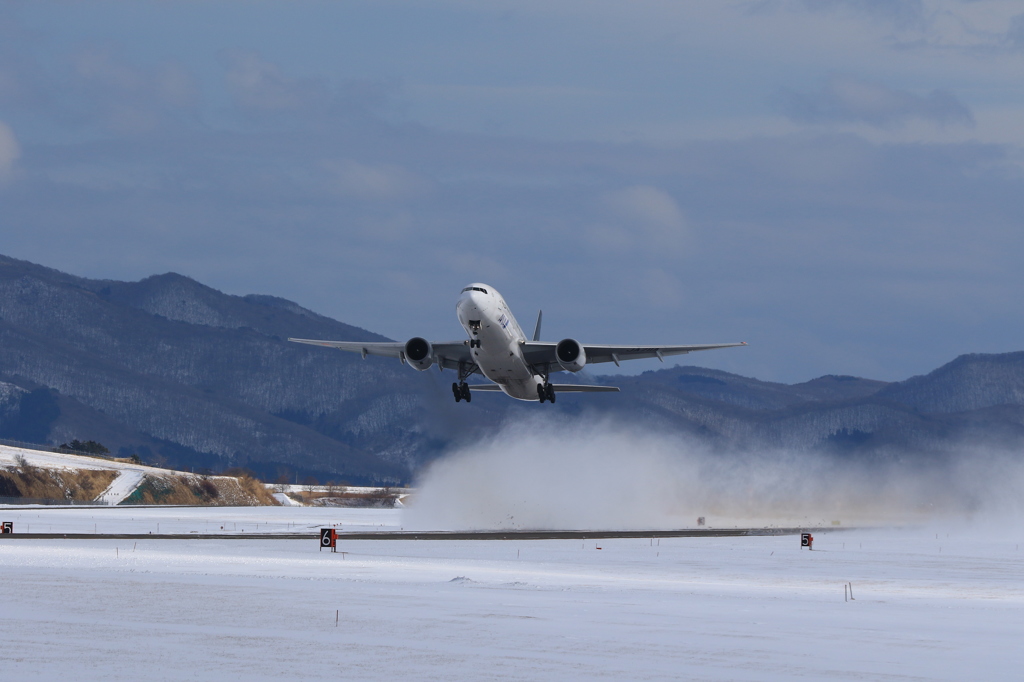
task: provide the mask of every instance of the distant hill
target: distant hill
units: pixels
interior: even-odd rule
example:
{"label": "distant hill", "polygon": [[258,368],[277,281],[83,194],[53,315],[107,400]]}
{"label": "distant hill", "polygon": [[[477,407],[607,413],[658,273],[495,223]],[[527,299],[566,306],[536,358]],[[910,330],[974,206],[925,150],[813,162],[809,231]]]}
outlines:
{"label": "distant hill", "polygon": [[[286,335],[372,340],[384,337],[322,317],[282,299],[263,296],[231,297],[177,274],[160,275],[135,283],[86,280],[18,260],[0,258],[0,393],[0,436],[59,442],[87,434],[115,451],[136,452],[156,462],[216,469],[245,465],[267,476],[277,470],[343,474],[355,481],[405,480],[421,434],[408,417],[419,409],[408,388],[412,377],[399,366],[338,353],[321,352],[285,342]],[[32,407],[50,392],[50,400],[48,425],[32,419]],[[301,422],[313,415],[325,422],[319,430]]]}
{"label": "distant hill", "polygon": [[89,280],[0,255],[0,438],[57,444],[75,438],[101,441],[118,454],[136,453],[155,464],[215,470],[243,465],[268,478],[346,480],[352,483],[407,482],[417,468],[450,447],[492,431],[506,420],[543,412],[564,421],[612,418],[694,436],[717,447],[820,449],[867,457],[901,457],[909,453],[940,453],[965,440],[1024,444],[1024,353],[963,356],[929,374],[894,383],[843,376],[827,376],[796,385],[772,383],[697,367],[670,367],[630,377],[595,378],[622,387],[622,393],[560,397],[556,405],[523,404],[500,396],[481,395],[471,405],[455,404],[450,395],[451,372],[414,372],[398,363],[285,342],[287,336],[376,341],[385,337],[316,314],[291,302],[270,296],[229,296],[176,273],[153,276],[138,282]]}

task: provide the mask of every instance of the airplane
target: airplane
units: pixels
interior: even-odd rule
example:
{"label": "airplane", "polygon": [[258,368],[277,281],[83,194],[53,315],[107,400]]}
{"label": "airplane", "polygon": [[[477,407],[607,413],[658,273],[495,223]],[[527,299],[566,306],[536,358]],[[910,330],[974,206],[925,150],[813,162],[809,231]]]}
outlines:
{"label": "airplane", "polygon": [[[619,392],[617,387],[601,385],[552,384],[549,379],[553,372],[578,372],[589,364],[612,362],[619,367],[621,361],[656,357],[663,362],[665,356],[685,354],[689,352],[748,345],[744,342],[721,344],[642,346],[583,344],[570,337],[557,342],[540,342],[542,315],[540,310],[532,340],[528,340],[499,292],[487,284],[475,283],[463,288],[456,306],[458,319],[468,335],[468,340],[434,343],[417,336],[406,342],[350,342],[288,338],[292,342],[320,346],[360,353],[364,359],[369,355],[395,358],[419,371],[424,371],[436,364],[439,370],[456,369],[458,381],[451,384],[455,402],[471,401],[472,392],[500,392],[519,400],[555,403],[557,393],[580,392]],[[465,380],[474,374],[480,374],[494,383],[469,385]]]}

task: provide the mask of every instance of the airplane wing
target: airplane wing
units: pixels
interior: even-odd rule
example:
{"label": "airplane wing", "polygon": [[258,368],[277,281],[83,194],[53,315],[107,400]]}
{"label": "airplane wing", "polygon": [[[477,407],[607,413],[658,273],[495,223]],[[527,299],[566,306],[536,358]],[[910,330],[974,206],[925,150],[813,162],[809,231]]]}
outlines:
{"label": "airplane wing", "polygon": [[[364,358],[368,355],[372,355],[399,359],[404,362],[405,342],[353,342],[289,338],[288,341],[337,349],[352,352],[361,353]],[[444,368],[457,369],[461,361],[468,367],[475,367],[475,363],[472,359],[467,341],[431,343],[434,353],[434,359]]]}
{"label": "airplane wing", "polygon": [[[585,350],[587,364],[609,362],[613,362],[618,366],[620,361],[636,359],[655,358],[662,359],[666,356],[679,355],[697,351],[742,346],[748,345],[744,342],[738,343],[712,344],[645,346],[581,344]],[[523,356],[533,366],[549,365],[552,370],[560,369],[555,352],[557,342],[523,342]],[[567,388],[561,390],[572,390]]]}

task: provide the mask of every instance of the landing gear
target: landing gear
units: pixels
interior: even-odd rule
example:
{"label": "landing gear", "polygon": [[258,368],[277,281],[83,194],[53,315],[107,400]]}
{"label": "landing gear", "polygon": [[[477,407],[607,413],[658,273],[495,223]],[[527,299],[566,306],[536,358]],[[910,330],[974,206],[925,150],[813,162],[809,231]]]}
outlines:
{"label": "landing gear", "polygon": [[477,365],[463,361],[459,361],[458,366],[458,376],[459,382],[451,384],[456,403],[464,400],[468,403],[471,402],[471,395],[470,388],[465,379],[467,378],[477,370]]}
{"label": "landing gear", "polygon": [[471,394],[469,385],[464,382],[452,384],[452,389],[456,402],[459,402],[464,399],[467,403],[471,402]]}
{"label": "landing gear", "polygon": [[542,385],[538,385],[537,389],[539,402],[544,403],[546,400],[554,403],[556,399],[554,388],[552,384],[546,382]]}

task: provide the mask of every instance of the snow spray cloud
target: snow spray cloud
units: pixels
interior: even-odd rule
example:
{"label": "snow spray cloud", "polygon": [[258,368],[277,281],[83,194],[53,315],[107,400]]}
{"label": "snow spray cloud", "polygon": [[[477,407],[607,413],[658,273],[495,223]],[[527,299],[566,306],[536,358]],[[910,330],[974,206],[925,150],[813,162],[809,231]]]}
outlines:
{"label": "snow spray cloud", "polygon": [[1024,475],[1019,457],[973,453],[952,463],[932,464],[867,463],[833,455],[777,451],[719,453],[686,438],[608,422],[587,426],[569,426],[545,419],[509,424],[495,435],[453,452],[432,464],[418,482],[418,491],[403,518],[404,527],[423,529],[647,529],[692,527],[702,515],[710,526],[789,525],[912,522],[943,514],[975,514],[998,508],[1019,518]]}

